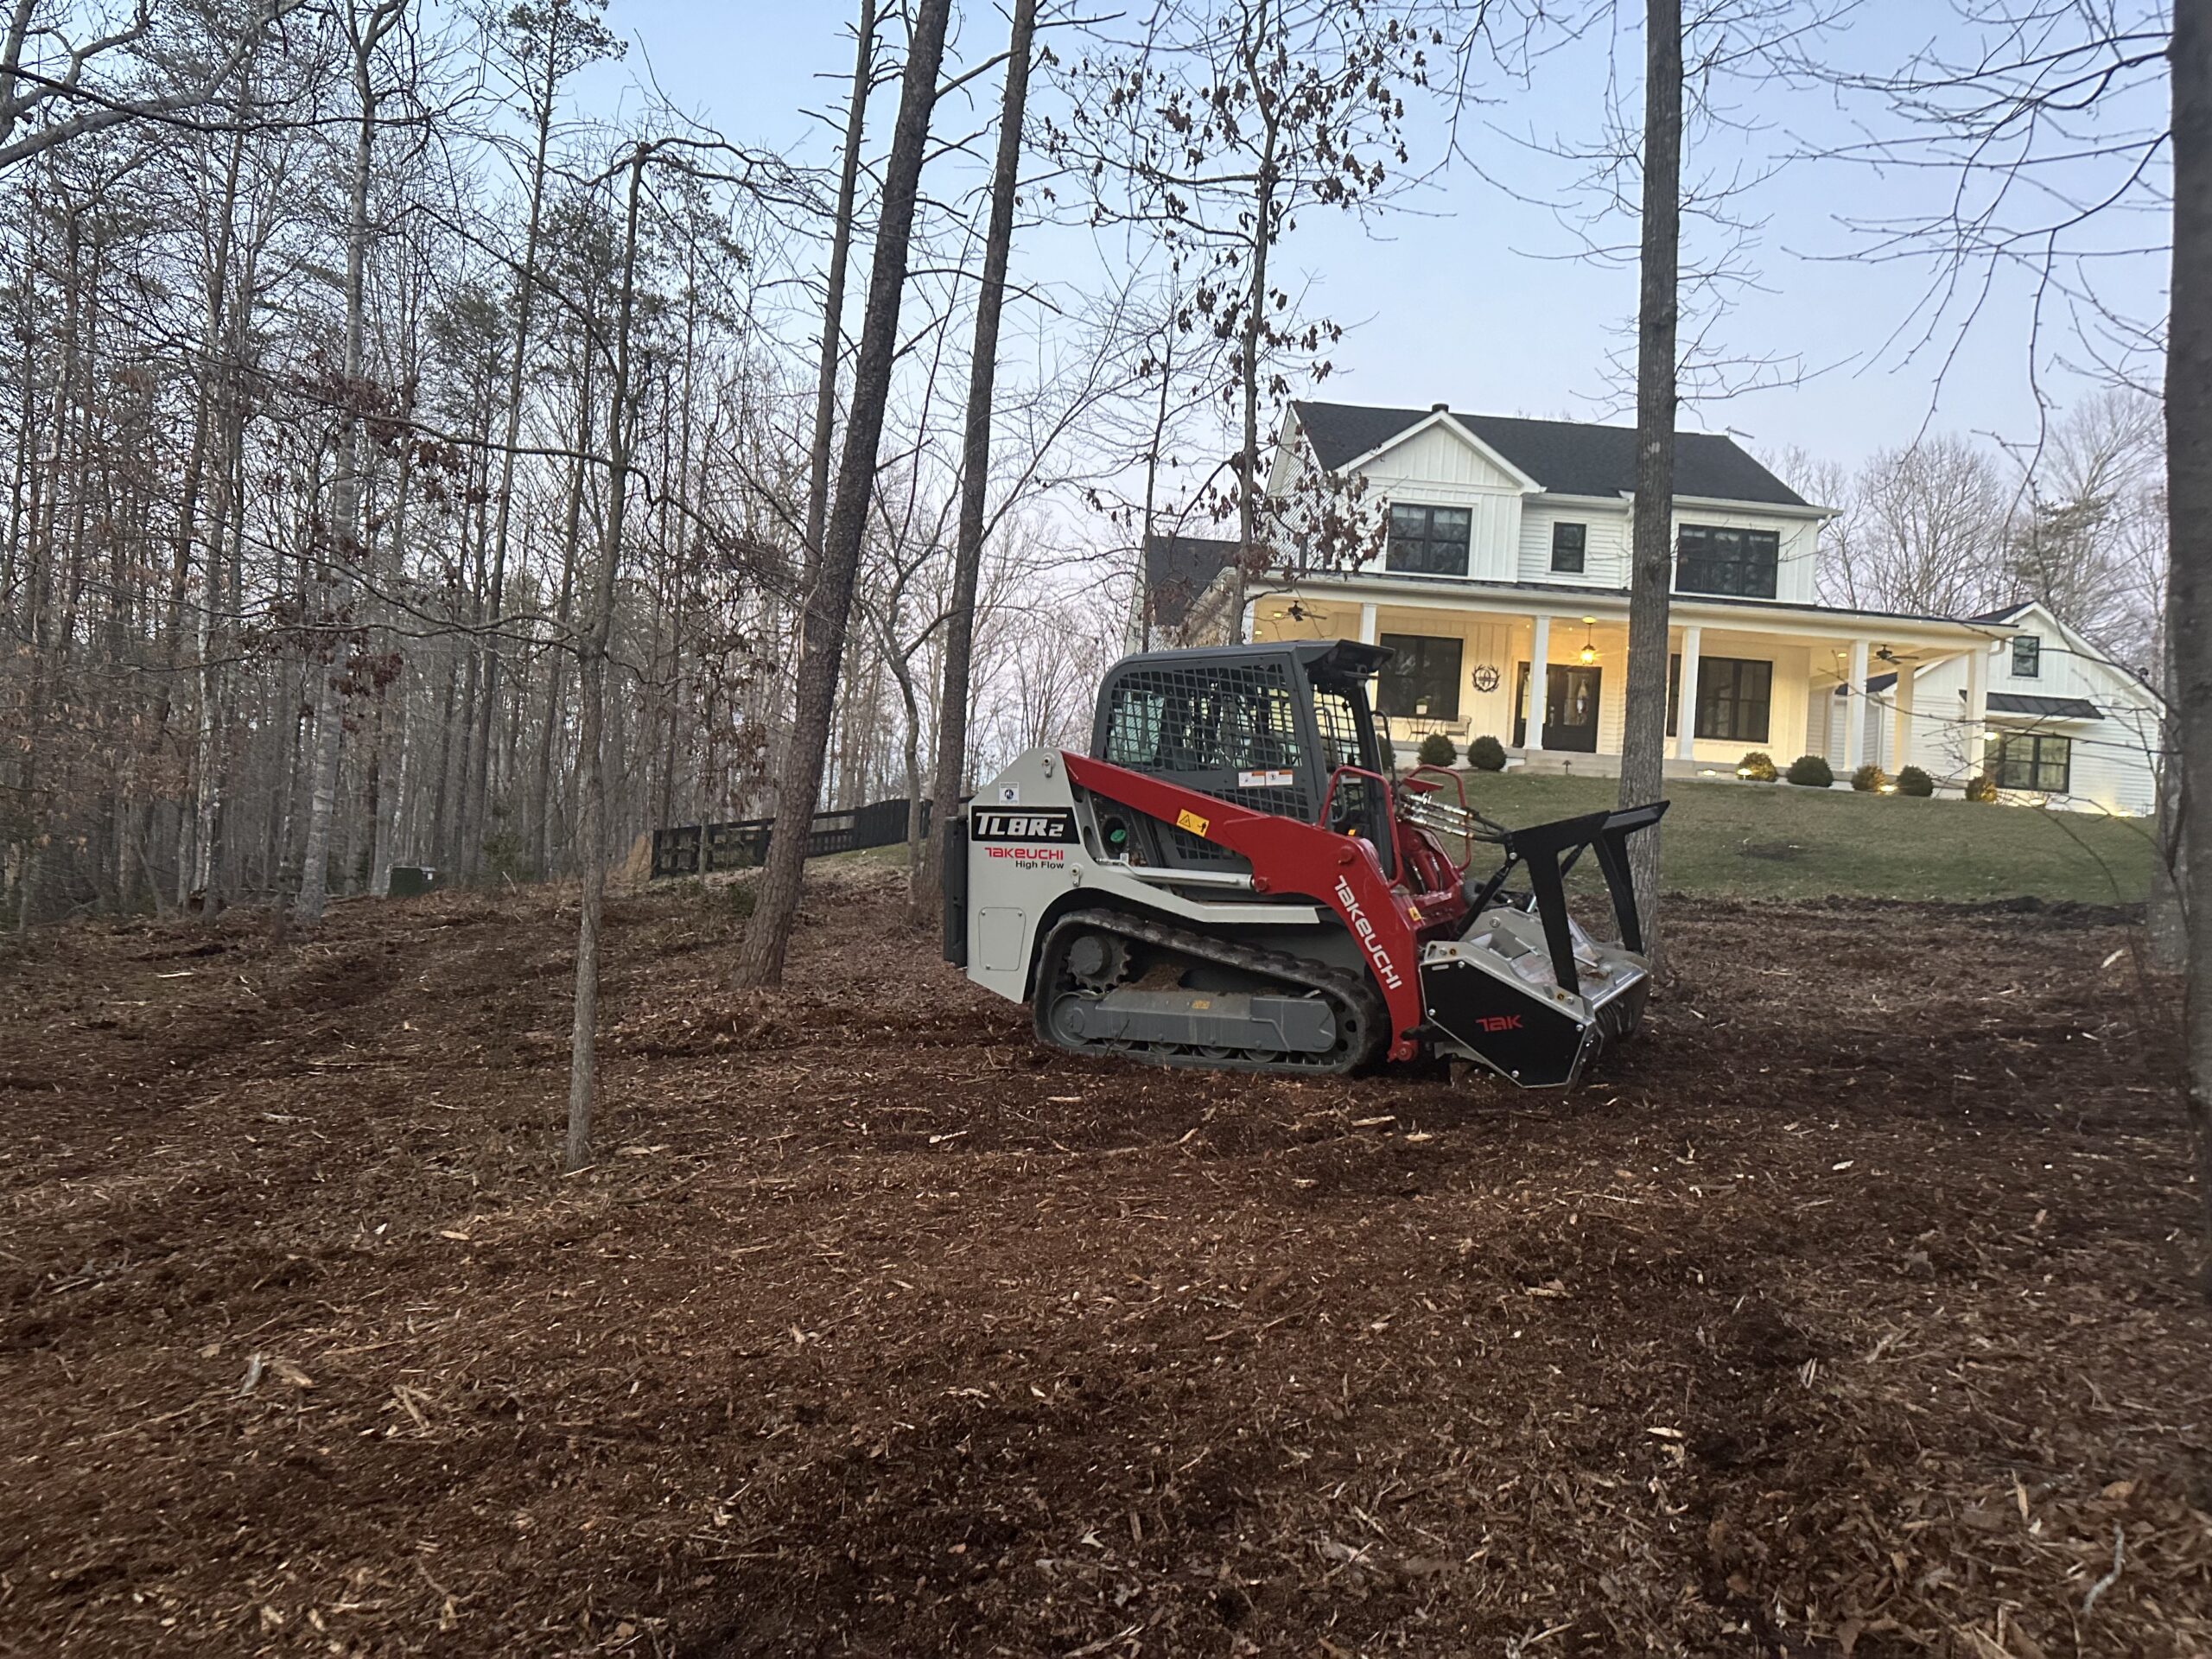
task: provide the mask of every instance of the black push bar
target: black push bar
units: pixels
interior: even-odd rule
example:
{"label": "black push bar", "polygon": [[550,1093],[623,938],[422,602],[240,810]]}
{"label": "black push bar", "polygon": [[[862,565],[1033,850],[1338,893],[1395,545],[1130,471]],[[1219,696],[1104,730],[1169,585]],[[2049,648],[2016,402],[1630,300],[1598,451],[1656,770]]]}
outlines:
{"label": "black push bar", "polygon": [[1644,944],[1633,877],[1626,856],[1626,843],[1630,836],[1656,825],[1670,804],[1662,800],[1634,807],[1580,816],[1504,831],[1500,840],[1506,859],[1471,898],[1468,912],[1471,922],[1497,899],[1516,867],[1525,866],[1559,987],[1570,992],[1579,985],[1564,887],[1565,878],[1586,848],[1595,851],[1609,891],[1623,944],[1633,953],[1643,954]]}

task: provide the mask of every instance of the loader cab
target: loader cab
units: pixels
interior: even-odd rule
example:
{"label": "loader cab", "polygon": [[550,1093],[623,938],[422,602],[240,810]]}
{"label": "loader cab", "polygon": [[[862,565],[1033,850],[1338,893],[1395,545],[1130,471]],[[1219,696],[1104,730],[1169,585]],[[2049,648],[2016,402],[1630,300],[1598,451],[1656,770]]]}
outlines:
{"label": "loader cab", "polygon": [[[1366,837],[1389,873],[1392,858],[1387,792],[1370,774],[1384,775],[1367,684],[1393,653],[1381,646],[1341,640],[1293,642],[1150,652],[1126,658],[1109,670],[1101,686],[1090,752],[1093,757],[1254,810],[1313,823]],[[1179,862],[1219,856],[1210,842],[1176,832],[1173,852]]]}

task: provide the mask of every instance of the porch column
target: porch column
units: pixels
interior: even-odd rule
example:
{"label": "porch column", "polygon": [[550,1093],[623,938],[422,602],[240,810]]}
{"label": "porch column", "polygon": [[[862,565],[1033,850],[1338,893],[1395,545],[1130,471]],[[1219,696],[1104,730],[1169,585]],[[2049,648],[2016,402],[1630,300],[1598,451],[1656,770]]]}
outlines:
{"label": "porch column", "polygon": [[1986,728],[1988,662],[1990,652],[1986,644],[1979,644],[1968,653],[1966,720],[1961,729],[1964,751],[1962,784],[1987,770],[1991,763]]}
{"label": "porch column", "polygon": [[1915,677],[1910,664],[1900,663],[1893,692],[1892,734],[1890,770],[1892,775],[1907,766],[1915,764],[1913,752],[1913,723]]}
{"label": "porch column", "polygon": [[1372,603],[1362,603],[1359,610],[1358,639],[1362,643],[1375,644],[1377,639],[1377,607]]}
{"label": "porch column", "polygon": [[1843,769],[1847,774],[1855,774],[1865,762],[1865,741],[1867,715],[1866,686],[1869,667],[1869,644],[1864,638],[1853,639],[1850,644],[1848,677],[1845,702],[1847,710],[1844,741]]}
{"label": "porch column", "polygon": [[1551,617],[1539,613],[1532,618],[1532,642],[1524,750],[1535,753],[1543,749],[1544,721],[1548,694],[1548,671]]}
{"label": "porch column", "polygon": [[1676,758],[1686,762],[1694,759],[1698,678],[1701,648],[1701,626],[1688,624],[1683,627],[1680,653]]}

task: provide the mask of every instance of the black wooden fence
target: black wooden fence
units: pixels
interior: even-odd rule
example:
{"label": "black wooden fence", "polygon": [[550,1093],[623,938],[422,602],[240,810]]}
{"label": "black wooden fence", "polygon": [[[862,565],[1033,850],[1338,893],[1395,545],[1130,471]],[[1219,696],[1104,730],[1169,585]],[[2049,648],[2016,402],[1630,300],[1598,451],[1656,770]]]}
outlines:
{"label": "black wooden fence", "polygon": [[[758,867],[764,863],[776,821],[763,818],[656,830],[653,833],[651,877],[691,877]],[[871,803],[855,809],[816,813],[811,821],[806,855],[810,858],[903,842],[906,837],[910,802],[900,798]],[[928,834],[930,803],[923,803],[923,833]]]}

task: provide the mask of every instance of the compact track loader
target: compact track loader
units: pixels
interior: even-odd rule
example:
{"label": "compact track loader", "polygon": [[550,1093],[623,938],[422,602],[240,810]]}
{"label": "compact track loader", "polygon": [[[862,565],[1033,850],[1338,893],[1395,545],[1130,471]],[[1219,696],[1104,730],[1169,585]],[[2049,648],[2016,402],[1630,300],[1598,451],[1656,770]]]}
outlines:
{"label": "compact track loader", "polygon": [[[1649,982],[1625,842],[1664,814],[1665,801],[1513,830],[1468,807],[1459,774],[1424,766],[1394,784],[1382,757],[1366,688],[1391,653],[1376,645],[1336,640],[1145,653],[1122,660],[1102,683],[1090,754],[1033,749],[986,785],[954,826],[945,885],[945,956],[982,986],[1033,1007],[1038,1036],[1059,1048],[1181,1066],[1333,1075],[1429,1053],[1477,1061],[1523,1086],[1568,1084],[1639,1022]],[[1563,880],[1586,849],[1603,872],[1622,942],[1596,942],[1569,916]],[[1468,874],[1477,849],[1488,846],[1503,860],[1487,876]]]}

